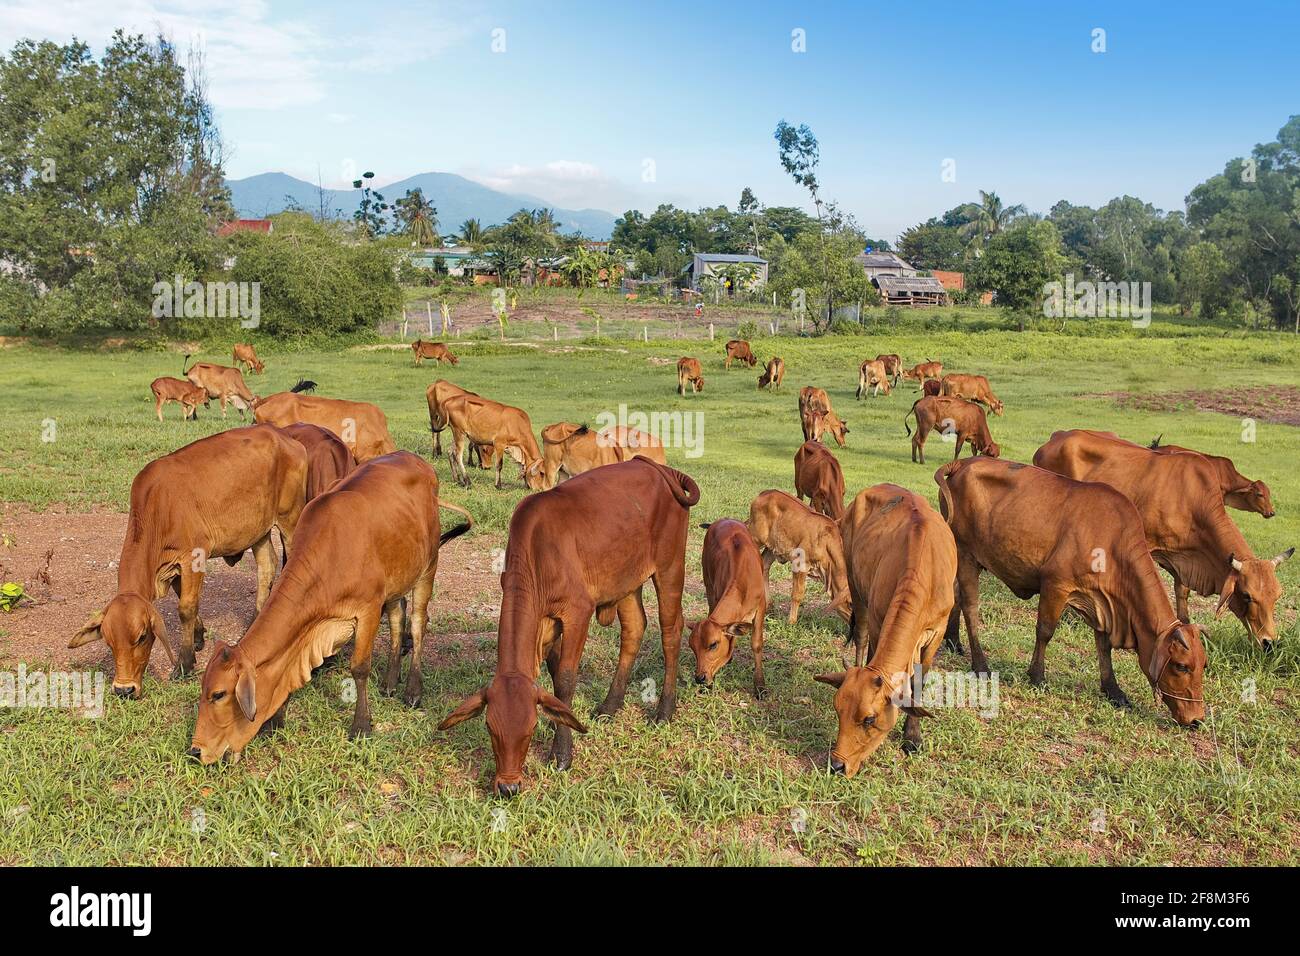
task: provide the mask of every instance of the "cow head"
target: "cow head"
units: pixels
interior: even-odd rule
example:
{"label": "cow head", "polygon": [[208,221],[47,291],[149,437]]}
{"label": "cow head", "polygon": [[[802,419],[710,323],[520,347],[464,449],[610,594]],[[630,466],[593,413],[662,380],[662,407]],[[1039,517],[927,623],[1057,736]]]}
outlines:
{"label": "cow head", "polygon": [[526,757],[537,723],[538,709],[555,722],[585,734],[586,728],[566,705],[526,675],[517,672],[508,674],[496,674],[491,683],[470,695],[438,725],[443,731],[485,712],[496,764],[494,788],[498,796],[513,797],[518,793]]}
{"label": "cow head", "polygon": [[990,401],[990,407],[994,414],[1001,417],[1004,413],[1004,405],[1000,400],[993,396]]}
{"label": "cow head", "polygon": [[841,421],[833,411],[819,411],[815,413],[815,431],[814,438],[820,441],[824,434],[829,433],[841,448],[846,446],[846,437],[849,432],[846,421]]}
{"label": "cow head", "polygon": [[1271,518],[1276,514],[1271,498],[1271,492],[1267,484],[1260,480],[1256,480],[1240,488],[1233,489],[1225,494],[1224,501],[1226,506],[1239,510],[1257,513],[1266,518]]}
{"label": "cow head", "polygon": [[1180,623],[1159,635],[1147,666],[1147,675],[1154,689],[1162,698],[1176,721],[1182,726],[1195,729],[1206,714],[1202,688],[1203,674],[1206,664],[1206,656],[1198,626]]}
{"label": "cow head", "polygon": [[864,668],[851,667],[842,672],[818,675],[814,679],[837,688],[834,701],[839,723],[836,742],[830,756],[831,770],[850,778],[856,774],[865,760],[880,746],[897,722],[900,711],[920,717],[932,716],[929,712],[918,706],[899,707],[899,694],[907,683],[908,675],[899,674],[888,677],[869,666]]}
{"label": "cow head", "polygon": [[1274,610],[1282,592],[1275,569],[1294,554],[1295,549],[1291,548],[1271,559],[1238,559],[1233,555],[1229,555],[1229,569],[1216,610],[1216,617],[1221,617],[1229,609],[1240,619],[1250,633],[1265,650],[1271,650],[1278,633]]}
{"label": "cow head", "polygon": [[1000,458],[1000,446],[990,438],[979,447],[976,450],[982,455],[993,458]]}
{"label": "cow head", "polygon": [[113,598],[103,612],[97,614],[73,635],[67,647],[76,648],[101,639],[110,647],[114,661],[113,691],[117,696],[138,699],[142,696],[143,678],[155,640],[160,641],[174,665],[175,659],[161,615],[152,602],[135,593],[120,593]]}
{"label": "cow head", "polygon": [[546,464],[544,458],[536,458],[524,465],[523,470],[523,479],[526,486],[530,491],[544,490],[554,486],[554,482],[548,485]]}
{"label": "cow head", "polygon": [[189,754],[206,766],[216,762],[229,752],[238,756],[271,714],[259,711],[257,696],[256,668],[253,662],[239,646],[222,642],[209,660],[202,679],[197,720]]}
{"label": "cow head", "polygon": [[689,637],[689,644],[697,661],[695,679],[697,685],[710,686],[717,674],[731,660],[738,639],[747,638],[754,632],[754,622],[737,622],[725,625],[719,623],[709,615],[692,626]]}

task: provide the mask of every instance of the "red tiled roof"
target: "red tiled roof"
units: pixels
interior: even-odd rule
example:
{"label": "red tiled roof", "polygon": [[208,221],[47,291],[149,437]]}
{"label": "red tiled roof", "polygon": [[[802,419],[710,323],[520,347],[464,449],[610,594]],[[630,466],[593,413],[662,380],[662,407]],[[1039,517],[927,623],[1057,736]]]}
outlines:
{"label": "red tiled roof", "polygon": [[268,234],[272,232],[272,222],[268,219],[239,219],[221,224],[217,231],[217,235],[222,237],[230,235],[236,232],[259,232]]}

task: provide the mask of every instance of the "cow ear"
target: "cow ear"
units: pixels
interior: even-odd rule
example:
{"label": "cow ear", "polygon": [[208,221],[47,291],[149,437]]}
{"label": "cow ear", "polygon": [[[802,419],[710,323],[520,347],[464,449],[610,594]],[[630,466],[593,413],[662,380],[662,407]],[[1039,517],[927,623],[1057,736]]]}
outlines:
{"label": "cow ear", "polygon": [[837,688],[841,687],[847,676],[847,672],[839,672],[837,673],[830,673],[817,675],[813,678],[817,681]]}
{"label": "cow ear", "polygon": [[545,715],[554,722],[568,727],[581,733],[587,733],[587,728],[559,698],[539,687],[538,692],[538,706]]}
{"label": "cow ear", "polygon": [[251,665],[241,669],[240,675],[236,683],[235,690],[236,700],[245,719],[251,723],[255,718],[257,711],[255,677],[255,670]]}
{"label": "cow ear", "polygon": [[176,654],[170,643],[165,623],[161,614],[151,602],[149,608],[149,628],[156,643],[160,643],[174,668],[177,664]]}
{"label": "cow ear", "polygon": [[728,635],[734,639],[746,636],[753,632],[754,626],[752,622],[739,622],[727,626],[725,630]]}
{"label": "cow ear", "polygon": [[1215,609],[1215,615],[1216,619],[1222,618],[1228,609],[1229,599],[1236,589],[1237,576],[1235,572],[1229,574],[1226,579],[1221,594],[1220,599]]}
{"label": "cow ear", "polygon": [[935,714],[923,707],[917,706],[907,706],[900,709],[905,713],[911,716],[915,716],[919,718],[933,718]]}
{"label": "cow ear", "polygon": [[73,635],[67,647],[71,649],[83,646],[94,641],[102,639],[101,627],[104,615],[104,611],[99,611]]}
{"label": "cow ear", "polygon": [[438,730],[446,730],[476,716],[486,708],[486,686],[470,695],[450,714],[438,725]]}

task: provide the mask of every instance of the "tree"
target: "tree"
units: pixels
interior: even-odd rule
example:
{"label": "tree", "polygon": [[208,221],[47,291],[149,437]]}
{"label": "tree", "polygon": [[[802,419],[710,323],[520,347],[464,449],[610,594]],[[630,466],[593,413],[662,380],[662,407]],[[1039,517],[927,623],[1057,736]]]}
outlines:
{"label": "tree", "polygon": [[861,247],[859,238],[850,233],[827,236],[814,229],[801,234],[786,250],[769,281],[768,287],[777,295],[778,301],[797,309],[801,303],[817,331],[824,331],[829,327],[835,305],[852,302],[871,302],[877,293],[855,258]]}
{"label": "tree", "polygon": [[470,218],[462,223],[459,230],[459,239],[462,244],[474,247],[480,246],[483,241],[484,230],[478,219]]}
{"label": "tree", "polygon": [[359,206],[353,216],[354,221],[364,237],[371,238],[380,235],[386,226],[386,215],[389,205],[384,199],[383,195],[372,189],[370,183],[375,174],[367,170],[361,179],[353,181],[353,188],[363,190]]}
{"label": "tree", "polygon": [[1183,256],[1178,266],[1179,292],[1179,304],[1184,315],[1190,315],[1195,307],[1199,305],[1202,317],[1209,319],[1216,316],[1225,309],[1231,298],[1228,283],[1231,267],[1223,253],[1214,243],[1202,241],[1191,246]]}
{"label": "tree", "polygon": [[421,188],[407,191],[405,195],[394,203],[395,215],[403,233],[409,236],[419,245],[430,246],[437,242],[437,209],[424,196]]}
{"label": "tree", "polygon": [[900,236],[898,250],[900,256],[918,269],[931,270],[958,270],[962,268],[966,245],[957,227],[944,225],[933,219],[928,222],[911,227]]}
{"label": "tree", "polygon": [[1047,220],[1022,223],[993,235],[988,241],[971,274],[971,285],[977,290],[995,292],[998,303],[1020,315],[1020,326],[1023,331],[1025,315],[1042,310],[1048,283],[1060,280],[1065,259],[1061,249],[1060,236],[1054,224]]}
{"label": "tree", "polygon": [[982,247],[989,239],[1003,231],[1017,218],[1024,215],[1026,211],[1023,205],[1005,207],[996,193],[980,190],[980,202],[975,208],[974,217],[967,222],[963,228],[968,239],[978,248]]}

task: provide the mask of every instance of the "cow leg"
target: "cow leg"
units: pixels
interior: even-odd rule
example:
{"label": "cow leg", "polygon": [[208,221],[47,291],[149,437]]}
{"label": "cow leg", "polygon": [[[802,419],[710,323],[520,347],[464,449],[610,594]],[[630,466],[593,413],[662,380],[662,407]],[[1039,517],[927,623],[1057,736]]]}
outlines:
{"label": "cow leg", "polygon": [[627,684],[646,629],[647,619],[643,604],[642,588],[638,587],[635,591],[623,598],[616,606],[620,627],[620,654],[615,674],[606,697],[596,712],[599,718],[612,718],[623,705]]}
{"label": "cow leg", "polygon": [[676,706],[678,670],[683,628],[681,601],[684,579],[684,568],[680,559],[676,564],[660,570],[653,578],[658,604],[658,611],[665,668],[663,686],[657,711],[654,719],[659,722],[671,721]]}
{"label": "cow leg", "polygon": [[499,491],[502,487],[502,473],[506,456],[504,447],[498,447],[494,442],[493,449],[493,457],[495,461],[495,469],[496,473],[495,486]]}
{"label": "cow leg", "polygon": [[979,610],[979,590],[980,566],[972,559],[959,552],[958,575],[958,589],[961,611],[965,621],[970,647],[972,669],[975,673],[987,675],[991,673],[986,656],[979,639],[981,624]]}
{"label": "cow leg", "polygon": [[383,605],[383,613],[387,616],[390,630],[390,652],[381,691],[384,696],[390,697],[395,695],[400,676],[402,651],[403,617],[400,598],[394,598]]}
{"label": "cow leg", "polygon": [[470,488],[470,480],[464,466],[465,446],[468,437],[463,432],[453,428],[453,446],[448,452],[452,478],[466,488]]}
{"label": "cow leg", "polygon": [[226,407],[227,403],[226,399],[226,395],[224,393],[219,397],[219,401],[221,413],[223,420],[226,416]]}
{"label": "cow leg", "polygon": [[[919,751],[922,745],[921,724],[921,717],[908,713],[906,719],[903,734],[902,750],[908,755]],[[940,645],[940,641],[933,641],[923,652],[921,663],[922,671],[922,680],[931,667]]]}
{"label": "cow leg", "polygon": [[426,628],[428,606],[432,594],[436,565],[436,557],[426,576],[417,581],[412,594],[412,615],[409,622],[412,646],[407,682],[403,699],[406,704],[413,708],[419,707],[422,699],[423,683],[421,663],[422,643]]}
{"label": "cow leg", "polygon": [[182,565],[178,595],[178,613],[181,624],[180,652],[176,669],[176,677],[188,677],[194,670],[196,649],[203,647],[201,640],[197,638],[199,617],[198,612],[204,576],[203,571],[195,572],[189,565]]}
{"label": "cow leg", "polygon": [[433,457],[436,459],[441,457],[442,452],[440,438],[441,429],[431,429],[433,438]]}
{"label": "cow leg", "polygon": [[959,623],[961,612],[961,600],[959,586],[955,580],[954,585],[954,603],[949,615],[944,637],[944,644],[951,650],[959,655],[964,655],[965,652],[961,644]]}
{"label": "cow leg", "polygon": [[[561,637],[553,644],[547,656],[547,664],[552,680],[555,696],[570,708],[576,689],[578,664],[585,646],[593,608],[588,607],[573,610],[561,620]],[[569,770],[572,758],[572,730],[568,727],[555,722],[553,744],[548,760],[560,770]]]}
{"label": "cow leg", "polygon": [[751,645],[754,664],[754,695],[757,700],[764,700],[767,694],[765,685],[763,663],[764,623],[766,608],[766,601],[761,601],[755,616],[753,630],[751,636]]}
{"label": "cow leg", "polygon": [[287,701],[258,729],[257,736],[269,736],[283,727],[287,705]]}
{"label": "cow leg", "polygon": [[1029,682],[1035,686],[1041,686],[1045,680],[1045,657],[1047,646],[1053,635],[1066,605],[1067,593],[1045,587],[1040,593],[1037,616],[1036,637],[1036,645],[1028,672]]}
{"label": "cow leg", "polygon": [[794,571],[792,575],[792,583],[791,600],[788,623],[792,625],[797,624],[799,610],[805,596],[807,572]]}
{"label": "cow leg", "polygon": [[276,560],[271,534],[269,530],[267,534],[260,540],[254,544],[252,550],[257,569],[257,590],[255,604],[257,611],[261,611],[270,593],[275,576]]}
{"label": "cow leg", "polygon": [[1111,655],[1112,648],[1108,636],[1097,630],[1095,636],[1100,675],[1100,684],[1102,692],[1116,707],[1129,708],[1131,704],[1125,693],[1118,684],[1114,674]]}
{"label": "cow leg", "polygon": [[[957,461],[960,457],[961,452],[967,440],[967,435],[963,432],[959,431],[956,436],[953,462]],[[976,451],[972,442],[971,449],[972,458]]]}
{"label": "cow leg", "polygon": [[157,396],[156,405],[155,409],[157,418],[160,423],[163,421],[163,416],[162,409],[164,402],[161,396]]}
{"label": "cow leg", "polygon": [[351,660],[351,675],[356,685],[356,707],[348,735],[352,739],[370,735],[372,727],[368,691],[368,680],[370,672],[373,644],[379,625],[381,608],[367,608],[356,620],[354,632],[354,648]]}
{"label": "cow leg", "polygon": [[868,622],[868,608],[865,601],[859,602],[854,599],[852,615],[848,624],[849,637],[855,644],[855,667],[863,667],[869,642]]}

